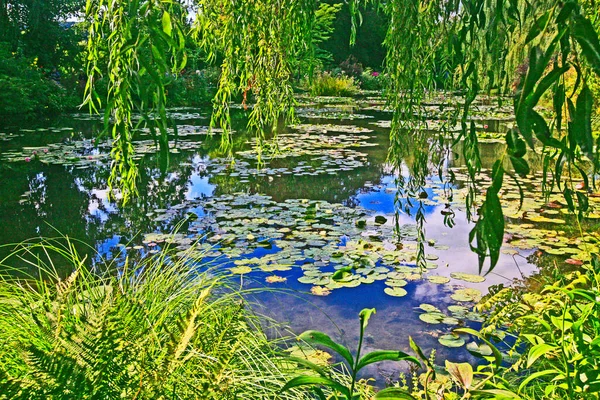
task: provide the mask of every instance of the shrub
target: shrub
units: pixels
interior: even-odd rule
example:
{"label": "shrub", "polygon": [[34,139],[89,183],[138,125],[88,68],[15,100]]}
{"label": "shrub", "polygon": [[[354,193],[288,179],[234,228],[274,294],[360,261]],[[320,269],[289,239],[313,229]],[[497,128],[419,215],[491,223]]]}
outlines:
{"label": "shrub", "polygon": [[66,89],[43,75],[40,69],[30,63],[25,59],[12,54],[7,48],[0,45],[0,115],[15,115],[32,114],[53,113],[76,107],[82,101],[73,93],[67,93]]}
{"label": "shrub", "polygon": [[360,83],[361,89],[366,90],[383,90],[386,84],[386,80],[384,75],[369,68],[368,68],[363,71],[360,79]]}
{"label": "shrub", "polygon": [[[200,272],[194,268],[193,254],[200,254],[193,247],[180,259],[166,252],[133,265],[126,261],[119,273],[92,274],[69,240],[46,240],[39,243],[24,243],[12,257],[1,262],[5,268],[13,260],[26,260],[40,272],[38,277],[19,278],[5,275],[0,282],[0,399],[116,399],[120,398],[137,399],[251,399],[274,398],[287,379],[275,347],[258,328],[257,319],[249,311],[239,293],[228,289],[224,279],[214,275],[214,271]],[[73,271],[66,279],[60,279],[54,264],[71,266]],[[302,398],[299,392],[285,394],[282,398],[295,399]]]}
{"label": "shrub", "polygon": [[326,72],[315,77],[312,82],[310,89],[311,94],[315,96],[352,96],[358,93],[359,89],[354,79],[347,76],[334,76]]}

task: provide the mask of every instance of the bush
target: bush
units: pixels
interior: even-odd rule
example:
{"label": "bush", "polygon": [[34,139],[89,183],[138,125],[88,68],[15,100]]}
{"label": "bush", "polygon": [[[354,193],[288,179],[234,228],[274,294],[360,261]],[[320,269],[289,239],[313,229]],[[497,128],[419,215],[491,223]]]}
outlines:
{"label": "bush", "polygon": [[200,106],[211,102],[216,93],[220,72],[219,68],[209,68],[205,69],[184,73],[171,81],[168,85],[168,97],[169,105],[174,106]]}
{"label": "bush", "polygon": [[0,115],[15,115],[32,114],[55,113],[76,107],[81,101],[75,93],[67,93],[66,89],[52,80],[45,77],[40,69],[30,63],[25,59],[12,54],[9,50],[0,45]]}
{"label": "bush", "polygon": [[[24,244],[4,264],[26,259],[39,269],[39,276],[20,279],[5,275],[0,282],[0,399],[134,399],[191,399],[252,399],[275,398],[287,379],[275,346],[269,341],[258,327],[258,321],[249,311],[239,293],[228,289],[224,279],[214,275],[214,271],[198,272],[192,255],[203,256],[193,247],[180,258],[166,252],[133,265],[126,261],[119,273],[93,274],[85,266],[84,260],[77,253],[72,242],[63,239]],[[62,266],[70,265],[74,271],[65,279],[60,279],[54,264]],[[297,399],[303,396],[295,391],[277,398]]]}
{"label": "bush", "polygon": [[386,80],[384,75],[369,68],[367,68],[362,74],[360,80],[361,89],[366,90],[383,90],[385,86]]}
{"label": "bush", "polygon": [[311,94],[315,96],[352,96],[358,93],[359,89],[355,82],[354,78],[342,75],[343,76],[334,76],[329,73],[324,73],[317,76],[313,80],[310,89]]}

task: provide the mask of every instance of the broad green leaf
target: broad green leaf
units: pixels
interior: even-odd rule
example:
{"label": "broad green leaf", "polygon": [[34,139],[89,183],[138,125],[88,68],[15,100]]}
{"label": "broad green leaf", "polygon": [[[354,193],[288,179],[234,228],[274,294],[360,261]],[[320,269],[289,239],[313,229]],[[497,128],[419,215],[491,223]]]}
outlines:
{"label": "broad green leaf", "polygon": [[359,315],[361,326],[363,331],[365,330],[368,324],[369,318],[370,320],[371,315],[376,313],[376,309],[374,308],[366,309],[366,308],[362,310],[361,311]]}
{"label": "broad green leaf", "polygon": [[353,358],[349,350],[345,347],[339,344],[334,341],[327,335],[318,331],[310,330],[301,334],[298,338],[307,342],[307,343],[324,346],[334,351],[344,358],[348,362],[349,366],[353,366]]}
{"label": "broad green leaf", "polygon": [[517,174],[523,177],[524,177],[530,173],[530,169],[528,164],[527,161],[522,158],[518,158],[511,156],[509,156],[514,169]]}
{"label": "broad green leaf", "polygon": [[367,354],[360,359],[357,365],[356,370],[357,371],[370,364],[382,361],[409,361],[416,364],[420,366],[420,362],[414,357],[400,351],[394,351],[380,350],[378,351],[374,351]]}
{"label": "broad green leaf", "polygon": [[544,370],[536,372],[528,376],[527,378],[522,381],[519,387],[518,392],[520,393],[532,380],[548,375],[560,375],[561,373],[560,371],[550,369],[552,370]]}
{"label": "broad green leaf", "polygon": [[446,359],[445,364],[447,372],[451,375],[462,388],[466,390],[470,389],[471,385],[473,381],[473,370],[472,366],[468,363],[456,363],[450,362]]}
{"label": "broad green leaf", "polygon": [[320,376],[299,376],[294,378],[287,382],[281,390],[283,392],[296,387],[300,386],[313,385],[326,386],[330,387],[346,396],[350,399],[349,389],[334,381],[328,378]]}
{"label": "broad green leaf", "polygon": [[172,32],[172,23],[170,14],[165,10],[162,17],[162,26],[163,32],[169,36],[171,36]]}
{"label": "broad green leaf", "polygon": [[583,152],[585,152],[590,159],[594,159],[594,140],[592,135],[591,118],[592,110],[594,101],[592,93],[585,83],[577,99],[575,111],[573,116],[573,120],[569,128],[569,136],[572,137],[573,141],[578,144]]}
{"label": "broad green leaf", "polygon": [[327,377],[327,373],[326,372],[323,368],[316,364],[304,358],[299,357],[295,357],[291,356],[293,357],[287,357],[286,356],[285,361],[290,361],[299,364],[308,368],[316,372],[320,375],[326,377]]}
{"label": "broad green leaf", "polygon": [[458,328],[453,330],[453,332],[460,333],[470,334],[477,337],[490,347],[494,356],[496,367],[500,367],[502,360],[502,356],[499,350],[486,338],[479,332],[473,329],[469,328]]}
{"label": "broad green leaf", "polygon": [[508,131],[505,137],[507,145],[507,151],[509,155],[518,158],[523,157],[526,153],[526,144],[519,136],[517,130],[513,128]]}
{"label": "broad green leaf", "polygon": [[526,38],[525,43],[526,44],[537,37],[546,27],[548,23],[550,16],[550,10],[548,10],[537,19],[531,28]]}
{"label": "broad green leaf", "polygon": [[576,16],[573,26],[572,34],[580,45],[584,56],[589,63],[596,74],[600,76],[600,42],[597,34],[590,20],[580,15]]}
{"label": "broad green leaf", "polygon": [[410,393],[404,390],[399,388],[395,388],[391,387],[392,388],[387,388],[380,391],[375,394],[374,399],[383,400],[392,400],[396,399],[413,400],[417,400]]}
{"label": "broad green leaf", "polygon": [[347,275],[352,273],[352,267],[345,267],[336,271],[331,277],[334,281],[337,281],[342,279],[347,276]]}

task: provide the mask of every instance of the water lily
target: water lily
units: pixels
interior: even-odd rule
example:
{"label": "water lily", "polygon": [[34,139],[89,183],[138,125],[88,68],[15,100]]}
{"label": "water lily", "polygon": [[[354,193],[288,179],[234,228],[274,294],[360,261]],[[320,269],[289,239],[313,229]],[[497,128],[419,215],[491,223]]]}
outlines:
{"label": "water lily", "polygon": [[28,162],[32,161],[31,160],[31,158],[29,157],[25,157],[25,161]]}

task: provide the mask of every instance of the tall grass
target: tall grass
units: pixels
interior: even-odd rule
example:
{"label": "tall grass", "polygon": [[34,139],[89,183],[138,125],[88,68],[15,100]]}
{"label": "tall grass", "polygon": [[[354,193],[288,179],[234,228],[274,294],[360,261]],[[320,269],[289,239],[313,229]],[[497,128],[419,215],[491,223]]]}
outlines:
{"label": "tall grass", "polygon": [[346,76],[335,76],[326,72],[314,77],[311,83],[310,88],[311,95],[316,96],[352,96],[358,93],[359,89],[354,79],[354,78]]}
{"label": "tall grass", "polygon": [[[90,271],[70,240],[63,238],[24,243],[1,263],[4,271],[19,262],[25,262],[38,271],[38,275],[18,279],[14,273],[6,274],[0,279],[0,399],[228,399],[303,398],[300,392],[277,394],[289,376],[275,346],[261,332],[257,319],[248,309],[240,294],[228,288],[225,279],[211,270],[200,272],[191,265],[196,260],[187,257],[173,258],[166,252],[131,265],[128,261],[118,272],[96,273]],[[68,277],[61,278],[56,270],[69,265],[72,272]]]}

